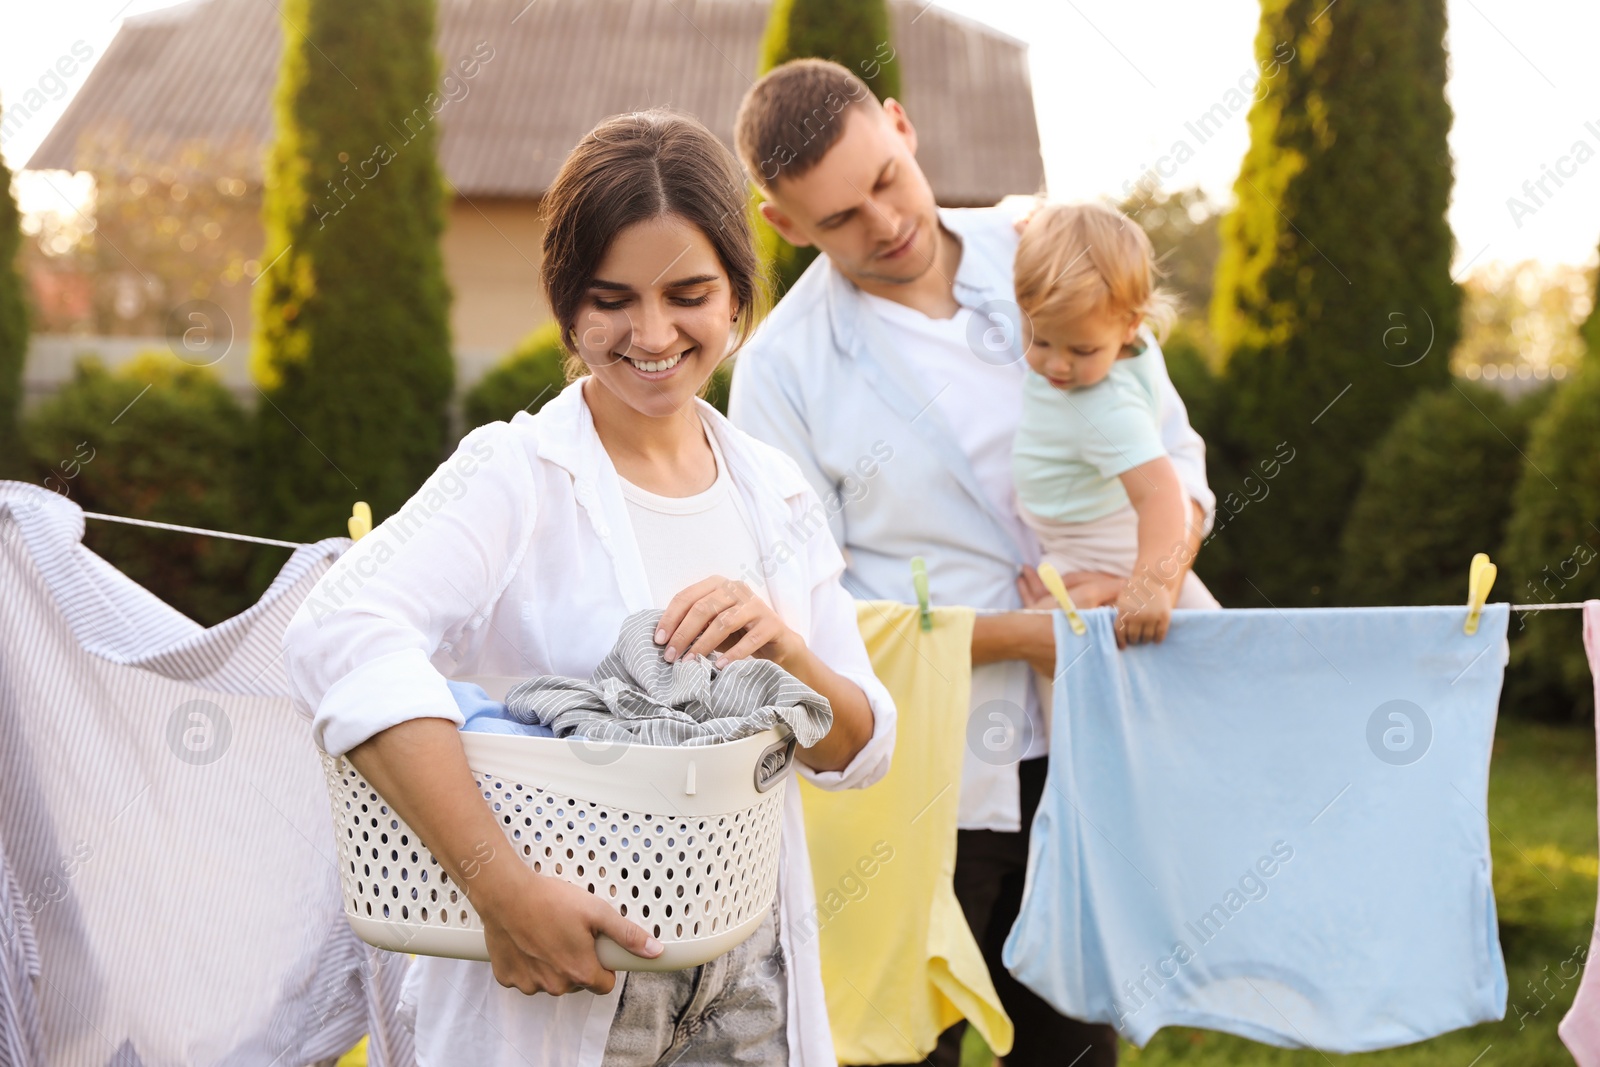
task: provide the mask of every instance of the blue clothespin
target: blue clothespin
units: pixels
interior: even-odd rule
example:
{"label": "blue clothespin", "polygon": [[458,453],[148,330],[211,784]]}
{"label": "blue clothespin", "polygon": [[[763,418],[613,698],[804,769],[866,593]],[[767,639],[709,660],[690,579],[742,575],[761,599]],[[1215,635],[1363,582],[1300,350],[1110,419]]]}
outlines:
{"label": "blue clothespin", "polygon": [[918,556],[910,559],[914,586],[919,607],[920,627],[926,632],[933,630],[933,621],[930,604],[929,581],[924,557]]}

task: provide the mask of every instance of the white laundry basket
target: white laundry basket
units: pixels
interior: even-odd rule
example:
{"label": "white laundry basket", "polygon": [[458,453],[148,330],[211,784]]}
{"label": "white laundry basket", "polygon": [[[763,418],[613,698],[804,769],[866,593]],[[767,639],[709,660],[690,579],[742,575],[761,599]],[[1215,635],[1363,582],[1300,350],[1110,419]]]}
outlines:
{"label": "white laundry basket", "polygon": [[[470,768],[485,800],[500,818],[508,846],[532,870],[583,886],[662,941],[665,951],[654,960],[635,956],[607,937],[597,939],[598,959],[609,969],[663,971],[697,966],[735,947],[754,933],[770,908],[777,885],[783,799],[794,756],[794,737],[770,730],[740,740],[701,747],[629,745],[467,731],[460,734]],[[482,924],[471,903],[414,832],[344,757],[322,756],[331,800],[345,915],[360,939],[379,948],[460,959],[489,960]],[[514,680],[467,678],[499,697]]]}

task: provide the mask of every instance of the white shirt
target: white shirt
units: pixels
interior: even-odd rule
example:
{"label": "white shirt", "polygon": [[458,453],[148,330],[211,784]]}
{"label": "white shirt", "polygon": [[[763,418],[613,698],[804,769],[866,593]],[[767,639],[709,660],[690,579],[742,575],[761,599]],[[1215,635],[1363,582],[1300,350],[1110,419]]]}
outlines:
{"label": "white shirt", "polygon": [[682,590],[709,577],[719,576],[746,582],[757,596],[771,603],[760,564],[760,555],[753,524],[734,490],[716,434],[706,427],[716,469],[713,484],[703,492],[683,497],[667,497],[647,491],[623,478],[619,481],[651,589],[654,606],[663,608]]}
{"label": "white shirt", "polygon": [[[625,616],[652,606],[652,594],[616,472],[595,431],[579,381],[532,415],[475,428],[403,508],[354,545],[317,584],[284,635],[285,668],[294,699],[313,714],[313,738],[324,751],[338,755],[393,724],[422,716],[464,721],[446,683],[447,676],[557,674],[587,678],[610,649]],[[782,531],[820,504],[793,461],[737,430],[703,401],[699,408],[723,450],[730,477],[754,523],[773,607],[819,658],[863,689],[874,713],[873,737],[843,771],[799,771],[821,788],[866,787],[887,773],[894,743],[895,708],[873,673],[856,624],[854,603],[838,582],[844,562],[831,536],[785,537]],[[415,1005],[417,1063],[422,1067],[469,1063],[486,1067],[599,1067],[622,982],[608,995],[529,996],[496,983],[489,963],[419,956],[408,976],[402,1000]],[[788,1036],[793,1067],[832,1067],[835,1063],[813,930],[815,903],[798,789],[787,786],[780,852],[780,939],[790,964]]]}
{"label": "white shirt", "polygon": [[[1037,538],[1021,519],[1014,485],[1012,446],[1022,415],[1026,362],[1001,345],[998,354],[980,358],[973,345],[973,333],[991,329],[990,323],[973,323],[974,310],[962,305],[950,319],[935,319],[904,305],[864,292],[861,297],[886,327],[885,334],[895,342],[886,354],[900,363],[903,374],[923,381],[987,497],[1019,545],[1037,555]],[[974,668],[969,708],[989,729],[1012,730],[1021,725],[1011,721],[1015,711],[997,713],[986,705],[1002,708],[1020,703],[1026,718],[1028,738],[1019,758],[1038,758],[1048,754],[1047,724],[1038,684],[1017,684],[1027,679],[1024,668],[1008,663],[995,663]],[[978,790],[964,788],[960,827],[969,829],[990,828],[1000,818],[991,799]],[[1019,741],[1005,741],[1007,749]]]}
{"label": "white shirt", "polygon": [[[992,504],[956,437],[965,417],[946,419],[940,398],[894,356],[896,332],[872,310],[864,294],[821,255],[787,292],[740,352],[728,402],[733,423],[791,456],[825,503],[813,524],[826,524],[850,561],[844,584],[857,598],[913,601],[909,558],[926,558],[933,602],[1011,611],[1021,605],[1014,581],[1020,568],[1038,563],[1038,548],[1016,542],[1006,514]],[[963,252],[952,281],[954,298],[980,314],[986,305],[1014,305],[1013,266],[1018,240],[1012,205],[978,209],[940,208],[940,223],[960,238]],[[987,711],[973,722],[976,738],[962,769],[959,824],[962,828],[1018,831],[1021,827],[1017,763],[1007,750],[991,763],[978,755],[998,725]],[[1161,438],[1190,497],[1203,507],[1209,531],[1215,499],[1206,483],[1205,445],[1188,424],[1184,404],[1162,369]],[[1036,674],[1026,662],[1010,661],[981,667],[974,675],[999,675],[1019,718]],[[989,352],[1020,340],[1002,331],[979,342]]]}

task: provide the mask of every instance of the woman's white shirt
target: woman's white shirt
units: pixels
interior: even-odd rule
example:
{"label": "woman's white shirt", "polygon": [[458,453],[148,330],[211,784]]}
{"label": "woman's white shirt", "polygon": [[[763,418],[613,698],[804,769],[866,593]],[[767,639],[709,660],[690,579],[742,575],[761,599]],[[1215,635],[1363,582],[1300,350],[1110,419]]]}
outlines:
{"label": "woman's white shirt", "polygon": [[[395,723],[423,716],[464,721],[444,680],[454,676],[555,674],[586,678],[612,646],[623,618],[655,601],[617,474],[599,440],[578,381],[539,411],[472,430],[406,505],[347,551],[314,588],[284,633],[285,665],[295,700],[312,719],[317,746],[336,756]],[[846,768],[837,772],[799,771],[821,788],[870,786],[887,772],[894,744],[895,708],[873,673],[856,624],[854,603],[838,582],[844,566],[821,502],[790,458],[735,429],[708,404],[698,403],[755,534],[768,596],[775,610],[825,664],[862,687],[874,712],[874,735]],[[624,975],[609,995],[528,996],[497,984],[487,963],[418,956],[406,980],[403,1003],[415,1006],[418,1063],[426,1067],[468,1062],[489,1067],[599,1067]],[[792,1067],[834,1065],[815,936],[815,904],[798,789],[787,785],[779,883],[783,947],[789,962],[789,1037]]]}
{"label": "woman's white shirt", "polygon": [[760,565],[761,554],[752,519],[740,502],[715,433],[702,421],[717,469],[712,486],[701,492],[680,498],[654,494],[622,478],[620,485],[652,593],[654,606],[664,609],[675,594],[711,576],[744,581],[757,596],[771,603]]}

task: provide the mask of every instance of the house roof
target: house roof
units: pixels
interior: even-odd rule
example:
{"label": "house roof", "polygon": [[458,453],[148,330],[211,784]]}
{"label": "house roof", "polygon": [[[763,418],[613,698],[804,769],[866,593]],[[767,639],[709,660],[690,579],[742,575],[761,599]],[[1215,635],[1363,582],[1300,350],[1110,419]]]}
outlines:
{"label": "house roof", "polygon": [[[495,50],[462,96],[443,109],[440,157],[446,177],[465,196],[528,197],[542,195],[571,146],[605,115],[663,105],[695,114],[731,146],[734,112],[755,74],[769,3],[754,0],[439,0],[438,46],[443,66],[452,66],[484,41]],[[192,0],[126,21],[74,99],[28,163],[30,169],[79,169],[80,146],[88,136],[110,136],[143,159],[160,162],[177,158],[182,143],[199,139],[243,149],[256,167],[273,133],[272,99],[283,33],[275,0]],[[1010,36],[916,0],[890,0],[892,40],[901,61],[902,97],[920,132],[919,159],[941,204],[989,204],[1010,193],[1033,193],[1044,183],[1025,46]]]}

